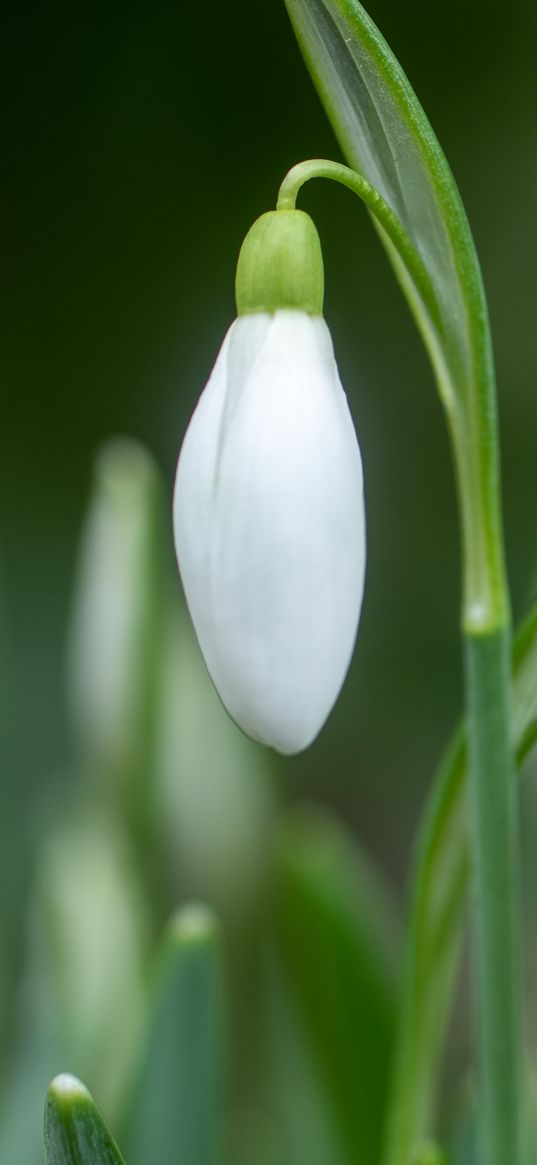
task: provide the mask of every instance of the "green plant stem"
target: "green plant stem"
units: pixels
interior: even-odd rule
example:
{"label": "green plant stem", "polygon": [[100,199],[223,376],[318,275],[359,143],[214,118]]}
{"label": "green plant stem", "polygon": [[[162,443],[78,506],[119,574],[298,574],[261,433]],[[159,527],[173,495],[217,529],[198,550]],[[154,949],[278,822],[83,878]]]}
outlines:
{"label": "green plant stem", "polygon": [[464,731],[460,727],[450,744],[428,796],[416,841],[411,884],[410,908],[405,933],[405,954],[401,986],[391,1085],[386,1112],[385,1142],[381,1165],[408,1165],[414,1146],[433,1133],[439,1074],[438,1065],[453,995],[454,982],[461,946],[462,918],[469,873],[467,791],[467,751]]}
{"label": "green plant stem", "polygon": [[509,704],[510,641],[509,628],[503,627],[485,635],[465,635],[465,648],[470,766],[470,813],[473,854],[474,913],[477,943],[477,971],[480,1043],[483,1165],[514,1165],[521,1161],[520,1094],[520,1045],[518,983],[517,834],[512,769]]}
{"label": "green plant stem", "polygon": [[[314,177],[331,178],[348,187],[365,202],[388,241],[388,251],[396,256],[394,266],[432,359],[452,438],[463,539],[463,626],[466,648],[466,701],[470,762],[470,848],[473,880],[476,941],[476,979],[478,991],[482,1165],[521,1165],[520,1110],[520,1047],[518,987],[518,841],[514,814],[509,701],[510,661],[510,605],[504,565],[495,380],[487,311],[478,262],[463,212],[464,233],[459,232],[458,271],[464,288],[466,313],[472,325],[470,359],[462,369],[455,361],[456,385],[445,361],[450,347],[440,318],[434,284],[422,258],[392,209],[362,175],[348,167],[321,158],[300,163],[289,172],[280,187],[277,209],[293,209],[302,184]],[[432,325],[425,323],[421,305],[425,307]]]}
{"label": "green plant stem", "polygon": [[[390,1090],[385,1116],[386,1124],[382,1165],[408,1165],[414,1145],[429,1139],[433,1133],[439,1076],[439,1056],[444,1043],[463,934],[469,874],[468,752],[465,725],[461,723],[453,736],[430,787],[416,839],[410,885],[409,910],[405,936],[405,953]],[[526,759],[537,742],[537,602],[516,633],[512,652],[511,711],[515,764],[519,774]]]}
{"label": "green plant stem", "polygon": [[305,183],[315,178],[323,178],[336,181],[358,196],[380,225],[410,274],[421,298],[436,326],[440,329],[440,318],[436,294],[429,274],[421,256],[412,241],[403,229],[397,217],[383,198],[361,175],[348,166],[325,159],[310,159],[293,166],[284,179],[278,192],[277,210],[294,209],[299,191]]}

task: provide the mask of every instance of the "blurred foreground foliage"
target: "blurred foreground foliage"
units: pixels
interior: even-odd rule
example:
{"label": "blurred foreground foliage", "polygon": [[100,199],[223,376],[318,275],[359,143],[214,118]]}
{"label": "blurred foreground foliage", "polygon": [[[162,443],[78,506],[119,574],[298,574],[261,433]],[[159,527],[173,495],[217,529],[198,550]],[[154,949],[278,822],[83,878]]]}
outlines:
{"label": "blurred foreground foliage", "polygon": [[[461,937],[467,869],[464,734],[459,730],[435,781],[417,851],[405,958],[392,894],[371,858],[335,817],[315,807],[288,807],[269,753],[246,739],[226,715],[209,681],[181,602],[169,546],[166,497],[151,455],[133,441],[122,439],[107,445],[97,458],[94,487],[81,541],[67,657],[74,772],[60,803],[44,797],[28,911],[22,974],[18,972],[15,948],[4,942],[1,965],[0,1163],[28,1165],[42,1161],[42,1110],[46,1087],[45,1146],[47,1165],[120,1165],[176,1160],[183,1165],[351,1165],[381,1161],[388,1103],[411,1114],[412,1165],[440,1165],[446,1158],[428,1136]],[[515,727],[520,761],[529,752],[537,734],[537,614],[534,609],[518,637],[514,660]],[[473,1161],[472,1090],[464,1087],[449,1134],[453,1162]],[[411,1111],[415,1077],[420,1111]]]}
{"label": "blurred foreground foliage", "polygon": [[169,546],[166,499],[158,471],[149,454],[132,440],[117,440],[101,450],[80,548],[68,651],[68,687],[73,738],[73,773],[60,804],[44,800],[28,917],[24,972],[15,985],[7,946],[3,951],[5,985],[1,1001],[5,1029],[0,1094],[0,1161],[26,1165],[42,1160],[42,1106],[49,1080],[68,1069],[50,1088],[46,1109],[47,1164],[119,1162],[121,1158],[80,1078],[95,1096],[130,1165],[173,1158],[187,1165],[206,1165],[226,1158],[238,1162],[353,1162],[362,1146],[368,1158],[379,1156],[394,1015],[398,941],[393,904],[371,862],[337,822],[318,810],[285,812],[269,753],[247,740],[225,714],[206,673],[181,602]]}

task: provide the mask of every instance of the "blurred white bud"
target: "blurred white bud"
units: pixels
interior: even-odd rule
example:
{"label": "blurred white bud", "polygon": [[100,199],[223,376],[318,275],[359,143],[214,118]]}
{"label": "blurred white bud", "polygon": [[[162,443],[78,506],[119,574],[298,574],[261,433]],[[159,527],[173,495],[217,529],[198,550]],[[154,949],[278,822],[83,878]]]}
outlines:
{"label": "blurred white bud", "polygon": [[146,760],[151,741],[154,710],[162,599],[160,550],[161,520],[164,505],[160,479],[151,455],[135,441],[121,437],[104,445],[96,460],[94,488],[82,538],[78,563],[68,659],[69,691],[76,734],[89,761],[108,778],[114,772],[132,787],[136,773]]}
{"label": "blurred white bud", "polygon": [[354,428],[339,378],[329,331],[322,317],[298,309],[244,314],[231,326],[191,422],[179,457],[174,504],[174,522],[177,556],[190,613],[210,675],[229,713],[248,735],[288,755],[306,748],[318,734],[337,698],[350,662],[360,616],[365,566],[365,526],[361,461]]}
{"label": "blurred white bud", "polygon": [[149,918],[144,889],[135,872],[135,859],[122,826],[107,812],[94,811],[84,802],[78,812],[59,822],[53,832],[49,831],[39,853],[33,901],[35,949],[43,1006],[54,1019],[54,1031],[63,1044],[66,1060],[76,1063],[86,1078],[99,1080],[100,1093],[111,1111],[122,1103],[130,1081],[144,1014],[145,996],[144,972],[149,929]]}

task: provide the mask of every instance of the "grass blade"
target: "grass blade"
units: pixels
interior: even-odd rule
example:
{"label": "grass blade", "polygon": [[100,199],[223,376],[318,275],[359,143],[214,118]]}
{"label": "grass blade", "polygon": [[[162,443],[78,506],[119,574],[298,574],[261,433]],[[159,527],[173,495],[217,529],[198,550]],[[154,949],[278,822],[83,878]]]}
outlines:
{"label": "grass blade", "polygon": [[174,1160],[183,1165],[216,1165],[220,1153],[223,1053],[223,994],[220,935],[218,926],[211,912],[202,906],[189,906],[178,912],[169,925],[162,942],[149,1012],[147,1033],[137,1081],[133,1091],[124,1137],[129,1165],[147,1165]]}
{"label": "grass blade", "polygon": [[478,337],[471,336],[472,320],[466,304],[467,294],[482,300],[481,282],[474,249],[461,200],[442,151],[425,114],[394,54],[358,0],[285,0],[304,58],[348,163],[362,175],[388,204],[424,261],[438,295],[444,343],[451,367],[451,388],[467,379],[469,356]]}
{"label": "grass blade", "polygon": [[349,1161],[375,1161],[379,1154],[395,1012],[394,981],[395,955],[388,938],[395,930],[385,891],[371,865],[343,829],[322,813],[310,812],[291,819],[285,827],[277,857],[276,929],[280,964],[310,1053],[322,1078],[324,1092],[339,1129]]}
{"label": "grass blade", "polygon": [[45,1111],[45,1153],[46,1165],[124,1165],[124,1161],[90,1094],[82,1083],[71,1075],[64,1074],[55,1078],[48,1090]]}
{"label": "grass blade", "polygon": [[[433,785],[425,810],[415,852],[411,891],[410,915],[395,1056],[384,1165],[407,1165],[413,1145],[429,1135],[433,1121],[438,1081],[438,1061],[444,1038],[461,943],[469,870],[468,811],[467,799],[468,763],[465,733],[462,725],[453,739]],[[537,738],[537,604],[516,636],[513,653],[513,725],[515,751],[520,764]]]}

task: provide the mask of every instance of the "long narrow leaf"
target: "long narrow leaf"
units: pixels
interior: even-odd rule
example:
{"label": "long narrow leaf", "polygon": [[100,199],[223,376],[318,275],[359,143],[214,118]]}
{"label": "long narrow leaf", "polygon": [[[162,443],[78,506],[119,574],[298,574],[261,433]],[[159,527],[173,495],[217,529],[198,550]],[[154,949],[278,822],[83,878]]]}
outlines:
{"label": "long narrow leaf", "polygon": [[267,978],[268,1060],[272,1094],[278,1132],[278,1152],[269,1157],[270,1165],[305,1165],[354,1165],[355,1159],[341,1123],[338,1107],[333,1101],[330,1088],[327,1088],[325,1066],[315,1053],[303,1010],[297,999],[296,991],[283,963],[274,958],[269,964]]}
{"label": "long narrow leaf", "polygon": [[[465,734],[461,725],[448,751],[430,793],[417,843],[412,881],[411,906],[391,1100],[388,1109],[390,1115],[384,1165],[407,1165],[412,1147],[430,1133],[438,1084],[438,1059],[444,1037],[461,942],[469,870],[467,784],[468,778]],[[516,636],[513,655],[513,722],[515,750],[520,763],[535,741],[537,720],[537,604]]]}
{"label": "long narrow leaf", "polygon": [[461,370],[466,369],[472,348],[479,338],[471,335],[472,322],[465,303],[469,292],[481,298],[480,280],[473,245],[459,195],[442,151],[426,117],[397,59],[358,0],[285,0],[302,52],[347,160],[378,191],[392,209],[426,265],[438,295],[444,331],[454,365],[455,383],[459,383]]}
{"label": "long narrow leaf", "polygon": [[43,1099],[49,1082],[57,1069],[58,1064],[70,1062],[54,1018],[41,1009],[40,992],[34,989],[38,980],[34,963],[27,978],[20,984],[20,998],[17,1002],[14,1032],[6,1053],[6,1070],[3,1076],[0,1097],[0,1161],[15,1165],[43,1165]]}
{"label": "long narrow leaf", "polygon": [[409,1165],[446,1165],[446,1158],[440,1147],[433,1142],[429,1142],[418,1146]]}
{"label": "long narrow leaf", "polygon": [[371,862],[367,861],[353,839],[337,823],[321,813],[309,811],[287,821],[276,857],[277,890],[276,905],[277,948],[283,977],[299,1021],[306,1047],[320,1076],[327,1104],[340,1134],[345,1160],[371,1162],[378,1160],[394,1021],[395,954],[388,937],[394,934],[393,917],[385,893]]}
{"label": "long narrow leaf", "polygon": [[124,1161],[89,1092],[75,1077],[65,1074],[55,1078],[48,1091],[45,1110],[45,1151],[46,1165],[124,1165]]}
{"label": "long narrow leaf", "polygon": [[69,642],[69,686],[73,724],[81,764],[93,781],[100,780],[107,796],[118,799],[123,815],[135,830],[136,838],[144,843],[151,834],[154,789],[153,770],[163,639],[162,613],[165,595],[165,559],[166,499],[159,471],[150,454],[135,441],[123,438],[104,444],[96,460],[94,487],[81,540]]}
{"label": "long narrow leaf", "polygon": [[[497,493],[498,470],[495,439],[496,418],[493,362],[487,310],[478,260],[462,202],[443,153],[427,119],[398,61],[358,0],[285,0],[303,55],[349,165],[374,189],[397,221],[405,246],[398,245],[396,232],[387,233],[381,217],[374,220],[429,353],[449,426],[458,483],[464,542],[464,617],[467,625],[477,625],[492,594],[500,604],[502,565],[496,554],[499,543]],[[431,298],[415,279],[416,266],[404,260],[409,247],[413,248],[425,268],[440,318],[430,311]],[[374,201],[367,202],[375,216]]]}
{"label": "long narrow leaf", "polygon": [[144,1000],[143,970],[147,947],[148,913],[141,879],[137,877],[133,850],[126,831],[110,811],[105,814],[88,805],[86,799],[49,829],[38,854],[31,906],[41,925],[37,928],[34,949],[42,984],[39,1005],[68,1051],[64,1059],[93,1089],[98,1083],[100,1100],[113,1121],[131,1076],[133,1057],[136,1053]]}
{"label": "long narrow leaf", "polygon": [[[466,626],[479,626],[484,610],[502,603],[502,563],[496,555],[499,547],[495,423],[494,374],[486,305],[476,253],[460,197],[446,161],[422,108],[389,46],[357,0],[285,0],[302,52],[348,163],[380,194],[424,263],[437,298],[440,320],[437,325],[397,242],[396,232],[389,238],[381,225],[379,232],[430,353],[449,424],[457,472],[464,541],[464,618]],[[441,768],[428,808],[417,851],[411,924],[385,1165],[407,1165],[414,1147],[428,1132],[436,1089],[438,1052],[443,1038],[461,935],[461,913],[468,877],[465,741],[461,730]],[[519,754],[528,749],[537,737],[535,624],[530,621],[519,640],[515,655],[515,742]]]}
{"label": "long narrow leaf", "polygon": [[138,1165],[174,1161],[181,1165],[215,1165],[219,1158],[222,1095],[223,991],[219,928],[212,914],[202,906],[191,906],[179,911],[168,927],[163,940],[149,1013],[148,1029],[138,1079],[134,1089],[124,1137],[129,1165]]}

